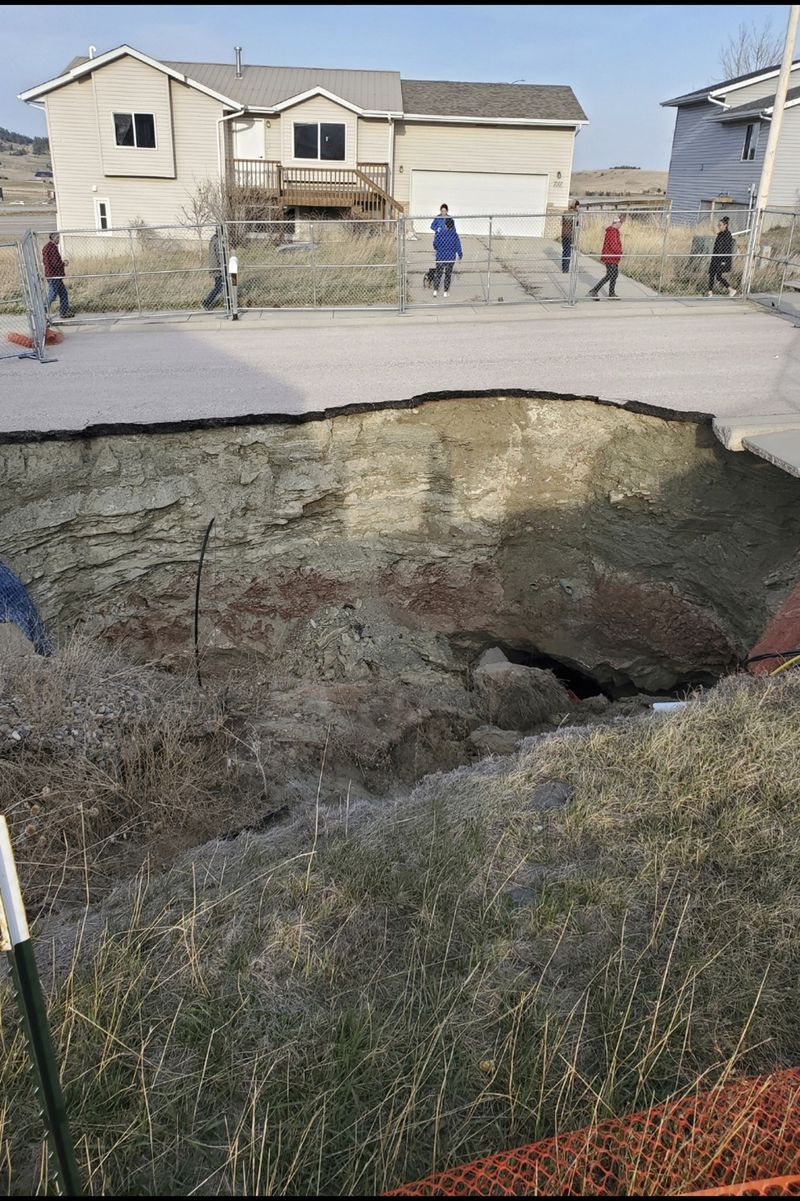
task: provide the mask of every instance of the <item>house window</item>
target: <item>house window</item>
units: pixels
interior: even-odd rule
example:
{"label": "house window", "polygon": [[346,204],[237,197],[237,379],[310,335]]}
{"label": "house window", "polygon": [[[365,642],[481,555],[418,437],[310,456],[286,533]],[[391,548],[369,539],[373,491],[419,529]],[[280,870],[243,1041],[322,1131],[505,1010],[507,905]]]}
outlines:
{"label": "house window", "polygon": [[314,123],[308,124],[294,123],[294,157],[298,159],[311,159],[319,161],[344,161],[346,154],[346,126],[342,123]]}
{"label": "house window", "polygon": [[759,130],[759,126],[752,124],[748,124],[746,128],[745,135],[744,144],[742,152],[742,161],[750,161],[754,160],[758,142]]}
{"label": "house window", "polygon": [[144,113],[113,113],[116,145],[120,147],[152,149],[156,148],[155,119],[154,114]]}
{"label": "house window", "polygon": [[105,232],[111,229],[110,206],[108,199],[103,199],[95,198],[94,202],[96,223],[96,229],[100,232]]}

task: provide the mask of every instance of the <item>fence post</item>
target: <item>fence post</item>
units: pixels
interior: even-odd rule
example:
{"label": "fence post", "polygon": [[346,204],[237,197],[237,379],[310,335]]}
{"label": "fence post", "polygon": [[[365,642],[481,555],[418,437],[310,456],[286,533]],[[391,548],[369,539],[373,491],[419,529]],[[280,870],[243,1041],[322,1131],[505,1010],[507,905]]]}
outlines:
{"label": "fence post", "polygon": [[142,317],[142,309],[139,285],[138,276],[136,269],[136,263],[133,230],[129,228],[129,240],[132,270],[134,282],[138,315]]}
{"label": "fence post", "polygon": [[396,244],[398,299],[398,313],[403,314],[406,310],[406,274],[407,268],[406,255],[405,216],[398,216],[396,220]]}
{"label": "fence post", "polygon": [[311,268],[312,290],[312,308],[317,309],[317,260],[315,230],[315,224],[312,219],[309,223],[311,242]]}
{"label": "fence post", "polygon": [[568,279],[568,304],[572,306],[576,305],[580,249],[581,225],[581,217],[578,211],[574,211],[572,230],[572,242],[570,262],[570,269]]}
{"label": "fence post", "polygon": [[219,242],[221,259],[220,264],[222,270],[223,288],[223,293],[226,319],[231,319],[233,315],[232,292],[228,267],[230,260],[230,244],[228,234],[228,222],[221,222],[215,226]]}
{"label": "fence post", "polygon": [[781,310],[783,292],[791,257],[794,238],[797,214],[793,212],[789,239],[783,265],[783,269],[778,296],[778,309]]}
{"label": "fence post", "polygon": [[763,210],[754,210],[742,278],[742,294],[749,299],[751,290],[754,265],[763,214]]}
{"label": "fence post", "polygon": [[489,228],[487,252],[487,268],[486,291],[485,302],[490,304],[491,290],[491,274],[493,235],[493,217],[489,216]]}
{"label": "fence post", "polygon": [[662,295],[664,275],[667,253],[667,246],[670,224],[671,210],[664,210],[664,232],[663,236],[658,287],[658,294]]}

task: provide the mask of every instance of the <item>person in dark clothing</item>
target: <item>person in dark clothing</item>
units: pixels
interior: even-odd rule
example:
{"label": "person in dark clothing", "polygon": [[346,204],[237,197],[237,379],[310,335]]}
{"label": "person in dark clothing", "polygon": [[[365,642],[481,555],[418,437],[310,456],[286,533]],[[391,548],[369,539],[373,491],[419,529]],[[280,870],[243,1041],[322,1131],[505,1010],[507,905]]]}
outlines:
{"label": "person in dark clothing", "polygon": [[619,264],[623,255],[623,249],[620,230],[625,218],[624,214],[618,217],[606,228],[601,255],[601,261],[606,267],[606,274],[587,294],[595,300],[599,300],[599,290],[608,282],[608,299],[618,299],[615,292],[616,284],[619,272]]}
{"label": "person in dark clothing", "polygon": [[436,256],[436,263],[433,295],[437,296],[440,285],[444,276],[444,296],[448,297],[453,268],[456,258],[462,259],[463,255],[461,243],[452,218],[447,217],[444,222],[444,227],[437,229],[434,239],[434,249]]}
{"label": "person in dark clothing", "polygon": [[736,291],[724,277],[724,273],[731,271],[734,248],[734,238],[729,229],[729,217],[721,217],[718,226],[718,230],[713,249],[709,269],[709,285],[708,296],[714,296],[714,285],[717,280],[728,292],[731,297],[736,295]]}
{"label": "person in dark clothing", "polygon": [[48,314],[54,300],[58,297],[60,309],[60,315],[62,319],[74,315],[69,307],[68,293],[64,281],[65,270],[68,265],[69,260],[63,260],[58,247],[60,237],[59,233],[51,233],[43,248],[42,257],[45,278],[48,284],[47,307]]}
{"label": "person in dark clothing", "polygon": [[573,200],[566,214],[562,215],[561,226],[562,260],[562,273],[569,273],[572,250],[575,231],[576,220],[579,208],[579,201]]}
{"label": "person in dark clothing", "polygon": [[222,254],[218,233],[216,231],[209,242],[209,273],[214,282],[211,290],[202,302],[204,308],[209,310],[223,288],[223,277]]}

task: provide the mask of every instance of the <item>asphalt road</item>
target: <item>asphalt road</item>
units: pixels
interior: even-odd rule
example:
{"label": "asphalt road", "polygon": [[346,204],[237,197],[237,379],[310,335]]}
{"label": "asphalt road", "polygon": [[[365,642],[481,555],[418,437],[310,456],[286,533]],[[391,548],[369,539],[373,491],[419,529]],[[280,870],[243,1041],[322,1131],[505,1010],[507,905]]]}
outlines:
{"label": "asphalt road", "polygon": [[65,342],[53,349],[58,361],[43,365],[27,360],[0,360],[0,431],[77,429],[99,422],[150,422],[269,413],[300,413],[360,402],[400,400],[435,391],[531,389],[592,395],[619,402],[635,400],[685,411],[701,411],[720,416],[800,412],[800,332],[782,318],[740,307],[672,314],[591,308],[580,311],[488,310],[471,314],[354,315],[280,314],[269,320],[205,328],[188,324],[67,331]]}

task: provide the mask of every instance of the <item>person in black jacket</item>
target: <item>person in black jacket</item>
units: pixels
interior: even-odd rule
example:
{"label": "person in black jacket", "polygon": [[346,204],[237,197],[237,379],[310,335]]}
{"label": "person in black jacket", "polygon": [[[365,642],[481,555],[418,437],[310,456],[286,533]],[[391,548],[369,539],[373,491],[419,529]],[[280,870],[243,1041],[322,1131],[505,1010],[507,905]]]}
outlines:
{"label": "person in black jacket", "polygon": [[709,288],[708,295],[713,297],[715,280],[728,290],[729,297],[736,295],[736,291],[724,277],[724,273],[729,272],[732,266],[732,258],[734,251],[734,238],[729,229],[729,217],[722,217],[719,222],[717,235],[714,244],[709,270]]}

